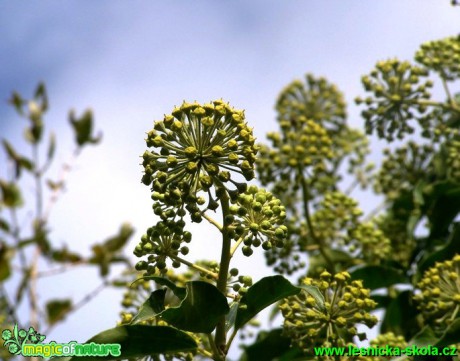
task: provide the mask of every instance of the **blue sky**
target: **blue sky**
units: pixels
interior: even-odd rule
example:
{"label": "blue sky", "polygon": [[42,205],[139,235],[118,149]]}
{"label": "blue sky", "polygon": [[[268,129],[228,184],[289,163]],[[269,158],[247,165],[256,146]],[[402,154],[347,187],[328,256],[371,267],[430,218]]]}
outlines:
{"label": "blue sky", "polygon": [[[89,106],[94,110],[97,130],[102,130],[104,137],[100,146],[84,150],[68,180],[68,191],[54,209],[51,219],[53,240],[58,244],[68,243],[70,247],[88,253],[90,244],[114,233],[123,221],[129,221],[138,232],[130,247],[130,252],[142,231],[154,222],[148,188],[140,184],[139,156],[144,150],[144,134],[155,120],[184,100],[203,102],[222,97],[236,107],[246,109],[247,119],[259,140],[264,141],[266,131],[276,130],[274,103],[278,92],[290,82],[308,72],[326,77],[343,91],[349,104],[349,122],[356,127],[363,127],[359,112],[352,99],[361,94],[360,77],[371,70],[376,61],[393,57],[410,60],[422,42],[459,34],[460,8],[451,8],[449,0],[363,1],[279,1],[268,0],[246,1],[149,1],[135,0],[25,1],[0,1],[0,135],[13,139],[22,147],[20,134],[24,124],[6,103],[13,89],[29,97],[39,81],[46,81],[51,104],[47,125],[59,134],[58,145],[61,156],[58,161],[65,161],[72,150],[71,135],[67,122],[67,112],[71,107],[80,113]],[[58,327],[48,339],[59,341],[74,339],[82,341],[99,330],[111,327],[117,317],[119,294],[106,291],[94,304],[69,317],[68,323]],[[43,299],[68,295],[78,299],[98,283],[95,270],[85,270],[57,279],[59,287],[50,283],[42,287]],[[218,248],[196,238],[191,258],[213,257]],[[64,285],[70,278],[72,284],[83,278],[78,288]],[[4,174],[4,157],[0,156],[0,175]],[[53,167],[50,176],[57,175],[58,169]],[[246,261],[243,265],[250,272],[251,264]],[[372,143],[377,150],[381,145]]]}

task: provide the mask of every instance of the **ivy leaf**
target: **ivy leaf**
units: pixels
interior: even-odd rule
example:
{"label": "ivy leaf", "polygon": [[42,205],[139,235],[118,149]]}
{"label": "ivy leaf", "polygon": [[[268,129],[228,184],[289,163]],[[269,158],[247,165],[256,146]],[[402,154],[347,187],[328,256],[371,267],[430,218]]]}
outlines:
{"label": "ivy leaf", "polygon": [[289,281],[282,276],[278,275],[263,278],[250,287],[249,286],[247,293],[241,298],[241,304],[245,306],[239,308],[237,314],[235,324],[235,329],[238,329],[248,322],[262,310],[268,306],[286,297],[294,295],[299,293],[301,289],[292,285]]}
{"label": "ivy leaf", "polygon": [[185,288],[176,286],[175,284],[168,279],[163,277],[153,276],[145,276],[138,279],[131,284],[132,287],[132,285],[140,280],[151,280],[155,282],[160,285],[168,287],[174,294],[177,297],[181,300],[183,300],[186,296],[186,290]]}
{"label": "ivy leaf", "polygon": [[452,258],[453,254],[460,253],[460,222],[455,222],[453,228],[453,230],[450,234],[447,244],[439,248],[422,259],[417,268],[417,281],[421,278],[424,272],[428,269],[434,266],[436,262],[441,262],[448,259]]}
{"label": "ivy leaf", "polygon": [[166,290],[164,289],[160,289],[152,292],[150,296],[141,306],[136,316],[131,320],[130,324],[135,324],[152,318],[164,311],[164,306]]}
{"label": "ivy leaf", "polygon": [[55,153],[56,147],[56,138],[54,133],[51,133],[47,152],[47,158],[49,163],[53,158]]}
{"label": "ivy leaf", "polygon": [[349,271],[352,280],[362,280],[365,287],[373,290],[388,287],[397,284],[409,283],[409,281],[405,275],[400,271],[394,268],[384,266],[372,265],[364,265],[355,267]]}
{"label": "ivy leaf", "polygon": [[419,329],[419,327],[416,318],[419,314],[419,313],[416,307],[413,303],[411,290],[407,290],[399,293],[389,304],[382,322],[381,329],[381,333],[392,332],[396,334],[404,335],[405,339],[410,339]]}
{"label": "ivy leaf", "polygon": [[82,261],[83,258],[79,254],[69,251],[65,245],[62,249],[58,249],[54,250],[51,251],[51,257],[54,261],[59,262],[77,263],[81,261]]}
{"label": "ivy leaf", "polygon": [[132,358],[139,358],[159,354],[192,351],[196,349],[197,345],[193,338],[181,331],[171,327],[163,326],[128,325],[113,328],[102,332],[88,340],[86,343],[109,344],[119,344],[121,353],[119,356],[108,356],[102,357],[98,356],[92,357],[75,357],[64,359],[70,361],[89,361],[116,360]]}
{"label": "ivy leaf", "polygon": [[86,144],[96,144],[100,142],[101,138],[100,134],[96,137],[92,136],[93,124],[93,116],[91,110],[86,110],[80,118],[76,118],[74,113],[72,110],[69,114],[69,120],[74,130],[75,134],[75,138],[77,143],[80,147]]}
{"label": "ivy leaf", "polygon": [[161,317],[171,325],[187,331],[202,333],[211,333],[214,329],[222,316],[226,315],[229,311],[229,308],[226,297],[213,285],[209,283],[201,281],[192,281],[186,283],[186,295],[178,307],[172,307],[167,309],[161,313]]}
{"label": "ivy leaf", "polygon": [[20,207],[23,203],[21,193],[16,183],[11,182],[7,182],[3,180],[0,180],[0,187],[2,198],[0,199],[0,203],[7,207],[11,208],[15,208]]}
{"label": "ivy leaf", "polygon": [[52,325],[64,319],[68,312],[72,311],[72,302],[69,298],[64,300],[52,300],[46,303],[47,319],[49,324]]}
{"label": "ivy leaf", "polygon": [[268,332],[263,331],[258,334],[257,339],[252,345],[245,347],[245,356],[242,360],[249,361],[261,361],[259,360],[269,361],[277,359],[284,354],[290,350],[290,338],[286,337],[282,335],[282,329],[278,328],[280,329],[275,329]]}
{"label": "ivy leaf", "polygon": [[11,274],[11,272],[10,261],[14,254],[14,250],[8,247],[4,243],[0,243],[0,282],[2,282],[8,278]]}
{"label": "ivy leaf", "polygon": [[451,345],[458,344],[460,341],[460,318],[457,318],[449,325],[435,345],[438,347],[446,347]]}
{"label": "ivy leaf", "polygon": [[226,316],[226,331],[230,330],[233,326],[234,326],[238,309],[239,305],[239,303],[237,302],[233,302],[230,307],[230,310]]}

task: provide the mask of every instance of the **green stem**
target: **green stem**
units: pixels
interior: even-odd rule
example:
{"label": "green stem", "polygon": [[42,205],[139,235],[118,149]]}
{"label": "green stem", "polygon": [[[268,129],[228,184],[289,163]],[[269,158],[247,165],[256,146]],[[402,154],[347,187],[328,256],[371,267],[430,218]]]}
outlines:
{"label": "green stem", "polygon": [[246,233],[242,236],[241,236],[233,246],[231,249],[230,253],[230,257],[233,257],[234,254],[244,240]]}
{"label": "green stem", "polygon": [[223,226],[220,224],[207,214],[205,213],[203,213],[202,216],[211,224],[215,226],[218,230],[222,232]]}
{"label": "green stem", "polygon": [[207,269],[200,266],[192,263],[188,261],[177,256],[168,256],[172,259],[180,262],[181,263],[186,265],[191,268],[210,276],[214,279],[216,280],[218,279],[218,275],[217,274],[212,272]]}
{"label": "green stem", "polygon": [[[231,239],[228,230],[229,225],[225,217],[230,214],[229,205],[229,197],[227,192],[225,191],[220,200],[222,208],[223,217],[222,240],[222,247],[221,256],[218,279],[217,282],[217,288],[225,295],[226,293],[229,268],[231,257]],[[222,360],[225,360],[226,346],[226,334],[225,315],[219,321],[216,327],[215,342],[216,346],[222,354]]]}
{"label": "green stem", "polygon": [[322,239],[318,238],[315,232],[311,219],[309,208],[309,191],[307,183],[301,168],[299,166],[298,171],[298,175],[301,181],[303,201],[304,213],[309,230],[312,238],[314,242],[318,245],[320,253],[326,262],[329,266],[332,273],[335,273],[335,266],[333,262],[329,256],[326,251],[326,247]]}

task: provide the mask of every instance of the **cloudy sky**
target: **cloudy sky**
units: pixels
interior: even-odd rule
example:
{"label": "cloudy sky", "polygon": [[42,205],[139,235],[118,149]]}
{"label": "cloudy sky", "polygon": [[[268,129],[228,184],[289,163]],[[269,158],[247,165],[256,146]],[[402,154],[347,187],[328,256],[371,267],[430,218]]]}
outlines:
{"label": "cloudy sky", "polygon": [[[349,104],[349,122],[357,127],[363,127],[358,108],[351,103],[354,97],[361,94],[360,77],[371,70],[376,61],[393,57],[409,60],[422,42],[454,35],[459,32],[460,8],[452,8],[447,0],[365,1],[236,0],[232,1],[152,1],[132,0],[28,1],[0,1],[0,135],[11,139],[22,148],[21,134],[24,124],[6,103],[13,89],[29,97],[39,81],[46,81],[51,105],[46,126],[58,134],[58,163],[67,160],[73,148],[67,119],[68,109],[74,108],[78,114],[88,107],[94,110],[97,130],[103,131],[103,141],[100,146],[85,149],[68,179],[67,191],[53,211],[51,219],[53,241],[88,254],[90,244],[116,232],[122,222],[129,221],[138,231],[130,247],[130,251],[143,231],[154,222],[148,188],[140,184],[139,156],[144,150],[144,133],[152,126],[152,122],[184,100],[204,102],[221,97],[237,108],[246,109],[247,119],[259,140],[263,140],[266,132],[276,129],[274,103],[277,95],[284,86],[308,72],[326,77],[343,91]],[[72,339],[83,341],[99,330],[111,327],[117,317],[120,295],[105,291],[92,305],[69,317],[68,322],[56,328],[48,338],[62,342]],[[72,273],[42,287],[42,300],[69,295],[77,300],[99,283],[94,269]],[[192,258],[213,257],[218,251],[218,243],[196,239]],[[5,158],[0,155],[0,175],[5,175]],[[49,175],[56,177],[59,171],[56,166]]]}

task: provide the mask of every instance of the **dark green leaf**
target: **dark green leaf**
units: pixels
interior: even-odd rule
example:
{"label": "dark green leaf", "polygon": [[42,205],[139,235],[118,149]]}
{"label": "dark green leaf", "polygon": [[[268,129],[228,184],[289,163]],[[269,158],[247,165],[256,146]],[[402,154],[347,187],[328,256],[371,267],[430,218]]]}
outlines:
{"label": "dark green leaf", "polygon": [[52,325],[64,319],[68,312],[72,310],[72,302],[69,298],[65,300],[51,300],[46,304],[47,318],[49,324]]}
{"label": "dark green leaf", "polygon": [[52,160],[54,156],[56,147],[56,138],[54,133],[51,133],[48,147],[47,156],[48,162]]}
{"label": "dark green leaf", "polygon": [[423,328],[416,334],[413,337],[409,342],[409,345],[415,345],[419,347],[424,347],[437,344],[438,339],[433,330],[430,326],[426,326]]}
{"label": "dark green leaf", "polygon": [[0,201],[0,204],[4,204],[6,207],[13,208],[21,206],[23,202],[20,191],[18,187],[15,183],[11,183],[0,180],[0,186],[2,197]]}
{"label": "dark green leaf", "polygon": [[177,297],[181,300],[183,300],[186,296],[186,290],[185,288],[176,286],[175,284],[168,279],[163,277],[153,276],[145,276],[138,279],[131,284],[131,286],[140,280],[151,280],[155,282],[160,285],[168,287],[174,294]]}
{"label": "dark green leaf", "polygon": [[14,252],[12,249],[7,247],[6,244],[0,243],[0,282],[2,282],[8,278],[11,274],[11,272],[10,261],[13,256]]}
{"label": "dark green leaf", "polygon": [[393,299],[388,306],[381,326],[381,333],[391,332],[403,335],[407,339],[411,339],[414,334],[419,331],[419,326],[416,317],[420,314],[413,303],[411,290],[407,290],[399,293],[396,298]]}
{"label": "dark green leaf", "polygon": [[92,136],[93,120],[93,116],[91,110],[86,110],[83,114],[79,119],[76,118],[74,113],[72,110],[69,114],[69,119],[72,126],[75,132],[76,142],[80,147],[88,143],[91,144],[97,144],[101,139],[101,135],[96,137]]}
{"label": "dark green leaf", "polygon": [[77,263],[81,261],[82,261],[83,258],[79,254],[72,252],[67,249],[67,247],[64,247],[61,249],[51,251],[51,257],[54,261],[59,262]]}
{"label": "dark green leaf", "polygon": [[152,292],[150,296],[141,306],[136,316],[132,319],[131,324],[136,324],[145,320],[151,319],[160,313],[164,311],[164,305],[166,290],[160,289]]}
{"label": "dark green leaf", "polygon": [[301,285],[301,288],[305,290],[308,294],[314,298],[316,303],[320,309],[325,310],[325,300],[323,295],[317,287],[310,285]]}
{"label": "dark green leaf", "polygon": [[[348,268],[354,264],[355,259],[346,252],[341,250],[333,249],[325,250],[330,260],[334,263],[335,267],[339,270],[343,270]],[[309,267],[308,271],[307,276],[311,277],[315,277],[325,270],[334,273],[330,268],[330,264],[324,258],[320,253],[309,256]]]}
{"label": "dark green leaf", "polygon": [[44,83],[40,82],[37,87],[35,91],[34,98],[38,103],[39,101],[41,111],[44,112],[48,109],[48,98],[46,90]]}
{"label": "dark green leaf", "polygon": [[445,347],[456,344],[460,343],[460,318],[456,318],[448,327],[435,345],[438,347]]}
{"label": "dark green leaf", "polygon": [[24,113],[23,111],[24,101],[20,95],[16,92],[13,92],[10,101],[9,99],[10,104],[12,104],[19,115],[23,115]]}
{"label": "dark green leaf", "polygon": [[282,329],[275,329],[268,332],[264,331],[260,332],[257,338],[256,342],[249,346],[245,347],[245,361],[270,361],[276,359],[290,350],[290,338],[282,336]]}
{"label": "dark green leaf", "polygon": [[10,231],[10,227],[9,224],[5,219],[1,218],[0,219],[0,230],[1,230],[8,233]]}
{"label": "dark green leaf", "polygon": [[272,276],[263,278],[249,288],[246,294],[242,297],[241,302],[245,307],[240,307],[237,313],[235,324],[235,328],[238,329],[248,322],[262,310],[268,306],[286,297],[300,293],[300,288],[293,286],[290,282],[280,275]]}
{"label": "dark green leaf", "polygon": [[381,288],[385,288],[396,284],[409,283],[409,281],[405,275],[400,271],[396,269],[388,267],[383,266],[371,265],[361,265],[349,270],[350,275],[353,280],[362,280],[365,287],[373,290]]}
{"label": "dark green leaf", "polygon": [[448,243],[442,247],[429,254],[421,260],[417,269],[417,281],[421,278],[424,272],[428,269],[434,266],[436,262],[441,262],[450,258],[457,253],[460,253],[460,222],[456,222],[453,226],[453,231],[450,233]]}
{"label": "dark green leaf", "polygon": [[229,312],[226,316],[226,331],[230,330],[234,325],[235,324],[236,316],[238,310],[239,304],[238,302],[233,302],[230,307],[230,311]]}
{"label": "dark green leaf", "polygon": [[172,307],[167,309],[161,313],[161,317],[171,325],[187,331],[203,333],[211,333],[214,329],[220,319],[229,312],[229,308],[226,297],[213,285],[209,283],[201,281],[192,281],[186,283],[186,296],[182,301],[178,307]]}
{"label": "dark green leaf", "polygon": [[195,350],[197,346],[193,338],[181,331],[171,327],[161,326],[127,325],[107,330],[98,334],[86,342],[88,344],[92,342],[100,344],[120,344],[121,348],[121,355],[116,357],[112,356],[102,357],[73,357],[69,361],[89,361],[114,360],[132,358],[139,358],[156,354],[173,353]]}
{"label": "dark green leaf", "polygon": [[371,299],[373,299],[377,304],[376,309],[383,308],[387,308],[393,299],[389,296],[385,295],[371,295]]}

